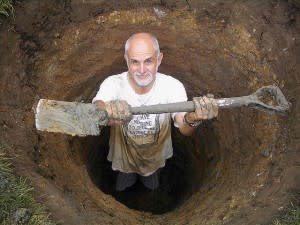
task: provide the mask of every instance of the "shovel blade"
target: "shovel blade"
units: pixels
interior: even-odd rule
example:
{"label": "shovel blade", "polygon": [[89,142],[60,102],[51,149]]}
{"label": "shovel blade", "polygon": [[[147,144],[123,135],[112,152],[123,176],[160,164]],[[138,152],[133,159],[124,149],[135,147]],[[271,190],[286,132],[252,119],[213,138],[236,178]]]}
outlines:
{"label": "shovel blade", "polygon": [[40,99],[35,110],[35,118],[36,128],[41,131],[60,133],[68,134],[74,136],[84,136],[93,135],[95,136],[100,134],[102,126],[106,125],[108,121],[106,111],[99,109],[95,104],[75,102],[70,102],[51,100],[44,99]]}

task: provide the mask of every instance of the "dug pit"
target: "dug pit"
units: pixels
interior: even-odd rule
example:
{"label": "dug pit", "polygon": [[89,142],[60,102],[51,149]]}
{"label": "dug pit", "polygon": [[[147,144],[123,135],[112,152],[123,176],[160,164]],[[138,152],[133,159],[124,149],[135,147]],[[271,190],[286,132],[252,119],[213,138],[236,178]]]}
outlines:
{"label": "dug pit", "polygon": [[[31,0],[16,8],[16,20],[5,22],[1,34],[1,55],[5,55],[0,61],[1,69],[6,72],[1,76],[1,143],[13,157],[17,172],[28,177],[35,188],[36,197],[46,205],[54,219],[66,224],[260,224],[269,222],[292,202],[298,203],[300,182],[299,175],[299,125],[299,77],[300,67],[295,58],[299,53],[299,11],[295,5],[282,1],[223,2],[219,1],[147,1],[97,2],[66,1],[58,7],[49,2]],[[158,191],[149,191],[139,183],[122,193],[114,191],[115,175],[107,159],[109,128],[104,126],[100,136],[76,137],[55,133],[40,132],[35,129],[33,108],[39,98],[69,101],[91,102],[101,83],[107,76],[127,70],[124,58],[124,43],[130,34],[141,31],[153,32],[158,38],[164,58],[159,71],[173,76],[181,81],[186,88],[189,99],[209,93],[214,94],[216,98],[248,95],[265,85],[278,85],[292,104],[291,112],[285,117],[273,115],[247,108],[221,110],[217,120],[205,122],[192,137],[183,137],[174,127],[172,135],[174,154],[161,171],[161,185]],[[28,16],[23,21],[22,13]]]}

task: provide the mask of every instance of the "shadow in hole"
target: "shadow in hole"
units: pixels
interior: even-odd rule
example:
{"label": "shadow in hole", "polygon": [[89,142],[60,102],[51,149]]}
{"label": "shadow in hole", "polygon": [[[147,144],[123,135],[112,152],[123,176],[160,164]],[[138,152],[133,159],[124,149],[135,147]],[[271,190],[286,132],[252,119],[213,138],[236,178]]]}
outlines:
{"label": "shadow in hole", "polygon": [[[105,127],[102,131],[100,136],[96,139],[100,141],[95,142],[89,151],[88,160],[90,172],[90,175],[93,181],[104,193],[112,195],[117,200],[130,208],[142,211],[148,211],[157,214],[165,213],[174,209],[185,199],[188,191],[189,182],[190,163],[187,149],[181,149],[182,146],[173,144],[174,151],[173,153],[173,157],[167,160],[165,167],[161,169],[160,176],[160,187],[156,190],[153,191],[148,189],[138,180],[132,187],[128,188],[124,191],[120,192],[115,191],[116,176],[118,172],[111,170],[111,162],[107,161],[107,156],[109,148],[108,142],[109,138],[109,128]],[[173,129],[173,133],[178,132]]]}

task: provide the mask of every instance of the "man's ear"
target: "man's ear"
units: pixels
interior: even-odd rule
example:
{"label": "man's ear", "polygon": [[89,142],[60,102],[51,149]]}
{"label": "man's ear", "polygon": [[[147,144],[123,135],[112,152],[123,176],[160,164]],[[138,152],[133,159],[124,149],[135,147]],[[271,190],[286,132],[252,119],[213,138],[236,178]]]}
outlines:
{"label": "man's ear", "polygon": [[124,58],[126,62],[127,66],[129,66],[128,63],[128,58],[127,54],[124,54]]}
{"label": "man's ear", "polygon": [[159,67],[161,63],[163,58],[163,53],[161,51],[158,57],[158,65]]}

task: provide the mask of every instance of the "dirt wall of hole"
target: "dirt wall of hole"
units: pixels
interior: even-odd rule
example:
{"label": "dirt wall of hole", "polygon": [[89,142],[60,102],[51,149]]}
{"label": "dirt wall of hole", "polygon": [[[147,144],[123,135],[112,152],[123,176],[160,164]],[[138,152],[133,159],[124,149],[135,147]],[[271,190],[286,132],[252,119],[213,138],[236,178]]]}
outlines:
{"label": "dirt wall of hole", "polygon": [[[66,1],[62,4],[31,1],[16,7],[16,20],[2,21],[1,44],[1,65],[2,70],[0,103],[1,123],[1,144],[14,159],[18,173],[27,176],[35,187],[37,198],[46,203],[55,218],[61,220],[66,224],[90,223],[105,224],[173,224],[175,220],[179,224],[222,224],[263,223],[280,213],[279,208],[287,206],[299,192],[299,160],[296,156],[299,148],[299,104],[297,98],[299,90],[299,64],[296,57],[299,53],[299,10],[285,1],[218,2],[202,1],[150,1],[98,2]],[[201,130],[190,140],[194,147],[187,154],[194,170],[189,179],[191,187],[178,207],[162,215],[155,215],[128,208],[108,194],[103,193],[91,179],[88,156],[93,144],[98,142],[95,137],[75,138],[63,135],[42,133],[35,130],[32,107],[40,97],[60,100],[89,102],[105,77],[126,70],[126,65],[123,59],[123,45],[128,35],[139,31],[152,31],[158,38],[165,56],[160,71],[174,76],[183,82],[190,97],[210,93],[218,97],[229,97],[249,94],[264,85],[274,84],[279,86],[293,105],[290,115],[286,118],[271,116],[248,109],[225,110],[221,112],[218,120]],[[159,10],[160,14],[155,13],[154,7]],[[178,138],[180,144],[186,142]]]}

